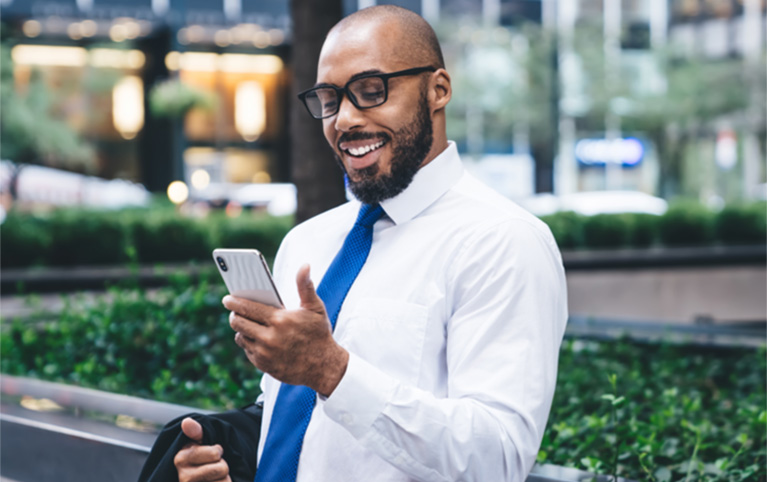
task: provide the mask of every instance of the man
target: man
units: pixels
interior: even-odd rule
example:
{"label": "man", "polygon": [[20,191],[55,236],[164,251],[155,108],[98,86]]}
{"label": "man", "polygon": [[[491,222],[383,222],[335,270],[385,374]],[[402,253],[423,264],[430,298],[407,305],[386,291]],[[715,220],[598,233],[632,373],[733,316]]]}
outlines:
{"label": "man", "polygon": [[[445,108],[451,97],[451,85],[434,32],[420,16],[396,6],[378,6],[356,12],[336,25],[327,36],[319,59],[317,85],[300,96],[312,116],[322,119],[324,133],[348,179],[357,201],[337,207],[294,228],[283,241],[275,263],[275,280],[287,309],[277,309],[229,296],[223,298],[237,342],[252,363],[265,372],[262,382],[264,407],[256,480],[338,481],[477,481],[524,480],[534,463],[543,434],[555,386],[558,352],[567,316],[564,274],[559,253],[546,225],[464,173],[455,145],[446,138]],[[182,430],[192,441],[174,457],[180,480],[231,480],[226,446],[202,443],[204,427],[191,418],[182,421]],[[354,246],[367,243],[348,287],[323,289],[352,269],[335,266],[357,256]]]}

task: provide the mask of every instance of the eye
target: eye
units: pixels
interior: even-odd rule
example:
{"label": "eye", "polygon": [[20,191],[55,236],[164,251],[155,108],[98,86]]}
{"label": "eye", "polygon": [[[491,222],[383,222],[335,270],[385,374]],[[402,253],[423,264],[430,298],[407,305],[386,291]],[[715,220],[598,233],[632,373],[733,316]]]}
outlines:
{"label": "eye", "polygon": [[334,110],[337,105],[337,101],[335,100],[329,100],[324,102],[323,101],[322,106],[323,110],[327,111]]}
{"label": "eye", "polygon": [[359,94],[360,98],[366,101],[373,102],[382,100],[384,96],[384,91],[381,89],[376,90],[374,89],[367,89]]}
{"label": "eye", "polygon": [[383,102],[386,96],[386,92],[384,84],[381,78],[375,77],[370,77],[357,80],[349,87],[360,104],[364,106],[370,106],[377,105]]}

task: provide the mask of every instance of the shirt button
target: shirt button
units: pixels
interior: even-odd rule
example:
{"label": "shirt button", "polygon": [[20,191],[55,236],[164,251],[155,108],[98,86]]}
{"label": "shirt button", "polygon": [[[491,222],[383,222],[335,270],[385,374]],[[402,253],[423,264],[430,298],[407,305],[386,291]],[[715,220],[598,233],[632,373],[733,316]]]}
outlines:
{"label": "shirt button", "polygon": [[340,418],[343,424],[347,425],[351,425],[353,422],[353,416],[347,413],[343,413]]}

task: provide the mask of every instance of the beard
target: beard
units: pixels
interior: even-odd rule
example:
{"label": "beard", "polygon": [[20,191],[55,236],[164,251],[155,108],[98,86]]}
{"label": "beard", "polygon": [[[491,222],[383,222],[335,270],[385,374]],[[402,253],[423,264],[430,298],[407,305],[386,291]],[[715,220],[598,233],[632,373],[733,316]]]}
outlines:
{"label": "beard", "polygon": [[381,139],[392,146],[392,156],[389,174],[382,174],[377,163],[356,171],[358,179],[353,181],[343,162],[336,156],[338,162],[347,175],[349,188],[353,195],[361,202],[365,204],[375,204],[398,195],[409,186],[430,150],[433,140],[433,127],[429,110],[427,96],[425,90],[421,97],[415,117],[412,122],[395,132],[393,138],[385,133],[354,133],[344,136],[344,141],[372,139]]}

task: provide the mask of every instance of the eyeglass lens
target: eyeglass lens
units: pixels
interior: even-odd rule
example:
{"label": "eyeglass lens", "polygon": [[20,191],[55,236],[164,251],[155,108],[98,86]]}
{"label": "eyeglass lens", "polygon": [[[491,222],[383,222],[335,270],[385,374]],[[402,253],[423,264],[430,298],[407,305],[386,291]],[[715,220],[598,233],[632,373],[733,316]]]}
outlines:
{"label": "eyeglass lens", "polygon": [[[386,98],[386,86],[384,80],[378,77],[365,77],[349,83],[346,90],[350,96],[352,101],[357,107],[364,108],[377,106],[385,102]],[[338,93],[336,89],[328,87],[321,87],[308,92],[305,97],[305,101],[312,115],[316,117],[326,117],[334,115],[337,112],[339,104]]]}

